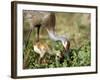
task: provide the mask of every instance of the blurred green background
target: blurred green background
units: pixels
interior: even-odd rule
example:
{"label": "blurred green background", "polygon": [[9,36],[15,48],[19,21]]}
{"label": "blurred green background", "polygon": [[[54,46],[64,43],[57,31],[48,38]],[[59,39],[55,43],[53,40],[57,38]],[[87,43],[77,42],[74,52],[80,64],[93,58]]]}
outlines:
{"label": "blurred green background", "polygon": [[[91,64],[91,36],[90,38],[91,34],[91,22],[90,24],[91,17],[89,13],[77,13],[61,12],[55,12],[56,20],[56,24],[55,29],[56,27],[56,33],[59,35],[65,35],[70,41],[70,50],[71,48],[70,57],[70,62],[67,62],[67,61],[65,58],[63,63],[56,62],[55,59],[51,58],[50,59],[50,63],[44,64],[38,64],[37,61],[37,57],[40,56],[36,54],[33,49],[32,44],[34,44],[36,39],[36,30],[34,30],[31,34],[29,41],[28,48],[25,48],[24,51],[23,60],[24,58],[23,62],[24,60],[23,64],[26,66],[23,68],[27,69],[34,68],[42,68],[59,67],[64,67],[81,66],[90,66]],[[43,28],[41,28],[40,33],[40,38],[42,41],[46,41],[46,43],[49,43],[47,44],[53,46],[52,49],[55,50],[55,45],[59,45],[58,46],[59,51],[62,47],[62,46],[55,42],[49,39],[47,31]],[[24,27],[25,29],[28,28],[29,24],[27,21],[27,19],[24,19]],[[24,39],[27,35],[27,32],[26,31],[23,35]]]}

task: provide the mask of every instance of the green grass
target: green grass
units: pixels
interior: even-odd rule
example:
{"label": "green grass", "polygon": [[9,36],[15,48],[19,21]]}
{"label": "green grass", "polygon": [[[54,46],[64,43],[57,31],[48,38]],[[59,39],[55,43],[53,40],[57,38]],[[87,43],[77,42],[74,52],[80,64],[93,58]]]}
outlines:
{"label": "green grass", "polygon": [[[57,60],[55,55],[51,55],[47,54],[45,58],[47,61],[48,59],[48,63],[46,63],[42,64],[44,63],[40,64],[38,63],[38,59],[39,55],[38,54],[34,52],[32,45],[32,43],[31,41],[28,45],[28,48],[30,52],[29,51],[29,56],[27,61],[28,63],[26,67],[27,69],[40,68],[45,68],[60,67],[67,67],[82,66],[90,66],[91,65],[90,61],[91,63],[91,59],[90,54],[91,54],[90,49],[90,42],[87,42],[79,48],[76,48],[70,49],[69,58],[68,60],[67,57],[65,57],[63,58],[63,62],[60,63],[59,59]],[[56,50],[61,50],[61,48],[60,44],[56,44],[56,47],[54,43],[55,48],[54,46],[53,48]],[[25,52],[27,52],[26,50]],[[25,54],[24,55],[25,57]]]}
{"label": "green grass", "polygon": [[[35,43],[36,37],[36,31],[34,30],[31,34],[27,48],[24,49],[23,56],[24,61],[23,64],[23,68],[26,69],[44,68],[48,68],[65,67],[69,67],[86,66],[90,66],[91,64],[91,51],[90,30],[91,29],[90,26],[90,14],[83,13],[85,14],[79,13],[56,13],[56,33],[59,35],[63,35],[63,34],[70,39],[70,43],[71,45],[70,47],[69,60],[68,57],[64,57],[61,63],[59,59],[54,59],[57,57],[54,55],[49,55],[47,54],[45,58],[48,62],[49,63],[40,64],[38,63],[38,59],[39,55],[38,54],[34,52],[33,45]],[[49,39],[49,38],[46,31],[42,28],[41,29],[40,36],[42,41],[46,42],[50,47],[52,50],[51,54],[52,53],[56,53],[56,51],[63,51],[63,48],[61,42],[55,42]],[[26,27],[30,25],[29,24],[25,22],[24,23],[25,28],[28,28]],[[26,34],[24,34],[24,37],[26,37]]]}

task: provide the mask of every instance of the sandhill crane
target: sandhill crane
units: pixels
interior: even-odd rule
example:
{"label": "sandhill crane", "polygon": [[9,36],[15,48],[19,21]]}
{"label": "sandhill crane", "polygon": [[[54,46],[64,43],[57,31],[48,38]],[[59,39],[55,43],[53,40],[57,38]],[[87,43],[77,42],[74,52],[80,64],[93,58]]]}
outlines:
{"label": "sandhill crane", "polygon": [[[37,42],[39,42],[39,36],[40,28],[43,27],[44,27],[44,28],[48,33],[51,40],[57,41],[61,41],[62,44],[64,48],[64,51],[69,52],[70,42],[67,38],[62,36],[58,36],[55,31],[55,26],[56,20],[55,13],[54,12],[42,11],[36,11],[28,10],[24,10],[24,15],[27,20],[28,21],[30,25],[29,29],[30,31],[29,30],[30,34],[34,28],[37,28]],[[44,47],[42,46],[41,45],[42,49],[45,49],[45,45]],[[41,44],[37,43],[37,46]],[[44,52],[47,52],[44,50],[43,54],[44,56]],[[38,52],[39,54],[41,53],[39,52]],[[34,47],[36,47],[35,45]]]}

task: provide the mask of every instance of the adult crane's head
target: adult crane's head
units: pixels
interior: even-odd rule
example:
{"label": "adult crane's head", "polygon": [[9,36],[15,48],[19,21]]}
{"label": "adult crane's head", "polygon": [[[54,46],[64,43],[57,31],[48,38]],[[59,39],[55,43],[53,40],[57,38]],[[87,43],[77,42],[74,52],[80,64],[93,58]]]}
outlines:
{"label": "adult crane's head", "polygon": [[64,37],[60,37],[62,38],[60,39],[64,48],[66,51],[69,50],[70,46],[70,41]]}
{"label": "adult crane's head", "polygon": [[64,36],[60,36],[56,35],[57,34],[53,31],[51,31],[47,30],[50,38],[55,41],[61,41],[63,46],[66,51],[69,50],[70,45],[70,41],[65,37]]}

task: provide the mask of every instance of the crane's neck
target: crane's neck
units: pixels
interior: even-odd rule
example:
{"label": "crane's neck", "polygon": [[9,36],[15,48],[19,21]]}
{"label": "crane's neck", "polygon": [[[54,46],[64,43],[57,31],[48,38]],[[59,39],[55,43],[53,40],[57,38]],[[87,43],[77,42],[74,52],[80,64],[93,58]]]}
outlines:
{"label": "crane's neck", "polygon": [[66,41],[66,38],[62,36],[58,36],[55,32],[51,30],[51,31],[47,29],[47,31],[49,35],[50,39],[54,40],[55,41],[61,41],[64,46],[64,42]]}
{"label": "crane's neck", "polygon": [[55,41],[61,41],[64,48],[64,51],[67,51],[69,54],[69,51],[70,43],[68,39],[63,36],[61,36],[55,35],[57,34],[53,31],[47,30],[50,38]]}

